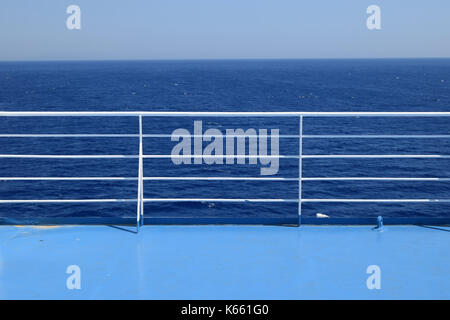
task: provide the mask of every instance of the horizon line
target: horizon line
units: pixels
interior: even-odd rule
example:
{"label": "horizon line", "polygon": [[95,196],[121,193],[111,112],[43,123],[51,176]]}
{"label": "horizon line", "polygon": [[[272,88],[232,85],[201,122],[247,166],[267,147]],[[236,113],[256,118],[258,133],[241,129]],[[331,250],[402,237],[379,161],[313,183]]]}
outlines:
{"label": "horizon line", "polygon": [[340,57],[332,58],[334,57],[324,58],[194,58],[164,59],[40,59],[20,60],[22,59],[14,60],[0,60],[0,63],[27,62],[147,62],[168,62],[199,61],[277,61],[284,60],[282,61],[305,60],[441,60],[450,59],[450,55],[449,57]]}

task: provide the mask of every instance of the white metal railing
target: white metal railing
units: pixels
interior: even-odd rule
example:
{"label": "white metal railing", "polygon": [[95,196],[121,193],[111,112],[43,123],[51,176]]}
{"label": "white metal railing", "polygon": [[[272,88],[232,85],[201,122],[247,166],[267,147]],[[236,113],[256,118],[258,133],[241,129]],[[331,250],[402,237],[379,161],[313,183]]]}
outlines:
{"label": "white metal railing", "polygon": [[[34,158],[57,159],[138,159],[138,177],[0,177],[0,181],[21,181],[46,180],[50,181],[123,180],[138,180],[137,198],[133,199],[47,199],[25,200],[0,200],[0,203],[72,203],[137,202],[137,229],[143,224],[144,208],[144,202],[259,202],[263,203],[272,202],[291,202],[298,203],[298,222],[301,223],[302,203],[315,202],[375,202],[408,202],[415,203],[450,202],[450,199],[306,199],[302,197],[302,181],[450,181],[447,177],[339,177],[303,177],[303,159],[373,158],[450,158],[450,154],[424,154],[332,155],[311,155],[303,154],[303,139],[335,138],[339,139],[354,138],[386,138],[390,139],[405,138],[411,139],[420,138],[450,138],[450,135],[313,135],[303,135],[303,120],[307,117],[450,117],[450,112],[149,112],[138,111],[134,112],[59,112],[44,111],[40,112],[0,112],[0,117],[104,117],[137,117],[139,121],[139,134],[0,134],[0,138],[47,138],[51,137],[66,138],[84,138],[107,137],[114,138],[129,137],[139,138],[139,152],[135,155],[67,155],[15,154],[0,154],[0,158]],[[157,177],[145,177],[143,170],[143,160],[147,158],[164,158],[186,157],[161,154],[143,154],[143,138],[169,138],[171,134],[143,134],[143,117],[159,117],[298,117],[299,135],[279,135],[278,138],[295,138],[299,140],[299,149],[297,155],[278,155],[272,156],[238,155],[204,156],[189,155],[193,158],[198,157],[267,158],[274,157],[292,159],[298,159],[298,177],[293,178],[275,177],[171,177],[167,176]],[[144,198],[144,180],[164,180],[185,181],[206,180],[229,181],[298,181],[298,198],[292,199],[232,198]]]}

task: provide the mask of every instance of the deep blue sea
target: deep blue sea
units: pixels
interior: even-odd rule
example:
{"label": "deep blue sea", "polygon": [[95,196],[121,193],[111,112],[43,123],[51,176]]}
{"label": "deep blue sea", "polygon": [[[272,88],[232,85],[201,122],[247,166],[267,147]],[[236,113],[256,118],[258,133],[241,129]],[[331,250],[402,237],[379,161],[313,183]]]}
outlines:
{"label": "deep blue sea", "polygon": [[[295,60],[80,62],[0,62],[0,110],[5,111],[231,111],[450,111],[450,59],[387,60]],[[303,176],[308,177],[428,177],[450,178],[450,159],[304,159]],[[145,181],[145,198],[296,198],[299,192],[296,181]],[[137,177],[137,159],[20,159],[0,158],[0,177],[62,177]],[[450,181],[417,182],[309,181],[303,183],[303,198],[369,198],[450,199]],[[0,199],[63,199],[136,198],[137,185],[136,181],[0,181]],[[304,124],[304,135],[344,134],[413,135],[450,134],[450,118],[306,118]],[[303,154],[450,154],[450,139],[304,139]],[[138,142],[135,138],[0,138],[1,154],[138,154]],[[81,118],[13,118],[0,118],[0,134],[17,133],[138,133],[138,120],[134,118]],[[296,203],[236,204],[206,203],[146,203],[145,214],[160,217],[255,217],[295,216],[298,212]],[[379,215],[394,217],[449,217],[450,203],[413,204],[409,203],[382,204],[332,203],[307,203],[303,205],[303,216],[313,216],[319,212],[334,217],[371,217]],[[214,128],[224,131],[228,128],[278,128],[283,135],[298,134],[298,119],[262,118],[245,119],[235,118],[144,118],[144,133],[170,134],[176,127],[192,131],[194,120],[203,120],[203,129]],[[61,217],[104,217],[135,216],[135,203],[107,204],[0,204],[0,217],[56,216]],[[259,176],[259,165],[174,165],[170,159],[145,159],[144,176]],[[168,138],[145,138],[144,154],[169,154],[175,143]],[[298,159],[281,159],[277,177],[298,177]],[[293,155],[298,152],[298,140],[289,138],[280,140],[280,154]]]}

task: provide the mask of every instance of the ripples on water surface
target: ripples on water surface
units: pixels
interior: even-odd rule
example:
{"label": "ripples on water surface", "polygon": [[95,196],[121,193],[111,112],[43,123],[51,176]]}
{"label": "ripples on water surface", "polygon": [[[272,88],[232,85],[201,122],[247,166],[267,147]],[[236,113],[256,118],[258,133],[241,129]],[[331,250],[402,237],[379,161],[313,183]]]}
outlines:
{"label": "ripples on water surface", "polygon": [[[228,61],[128,62],[70,62],[0,63],[0,109],[6,111],[52,110],[125,111],[129,110],[166,111],[450,111],[450,60],[368,60]],[[450,159],[304,159],[304,177],[450,177]],[[145,181],[145,197],[256,198],[297,198],[298,188],[296,181],[269,182],[239,181]],[[450,199],[450,182],[309,181],[303,183],[304,198],[415,198]],[[49,199],[136,198],[136,181],[2,181],[0,185],[0,199]],[[304,125],[304,135],[347,134],[370,134],[374,135],[405,134],[423,135],[432,134],[450,135],[450,118],[306,118]],[[0,176],[78,176],[137,177],[137,159],[5,159],[0,160]],[[450,139],[367,139],[304,139],[304,154],[450,154]],[[1,154],[136,154],[138,149],[137,138],[0,138]],[[137,118],[13,118],[0,118],[0,133],[138,133]],[[145,208],[146,216],[293,216],[297,214],[296,204],[148,203]],[[312,216],[319,212],[335,217],[398,216],[449,216],[449,203],[419,204],[354,204],[306,203],[304,207],[304,216]],[[217,128],[224,132],[226,128],[277,128],[285,135],[298,133],[298,119],[255,118],[251,119],[225,118],[144,118],[144,133],[170,133],[177,128],[186,128],[192,132],[193,120],[203,120],[203,128]],[[134,216],[136,204],[123,204],[52,204],[0,205],[0,216]],[[259,176],[259,167],[246,165],[173,165],[170,159],[146,159],[144,164],[145,176]],[[145,138],[144,150],[145,154],[169,154],[174,143],[167,138]],[[298,177],[298,159],[281,159],[278,177]],[[288,138],[280,141],[280,154],[296,154],[298,147],[297,139]]]}

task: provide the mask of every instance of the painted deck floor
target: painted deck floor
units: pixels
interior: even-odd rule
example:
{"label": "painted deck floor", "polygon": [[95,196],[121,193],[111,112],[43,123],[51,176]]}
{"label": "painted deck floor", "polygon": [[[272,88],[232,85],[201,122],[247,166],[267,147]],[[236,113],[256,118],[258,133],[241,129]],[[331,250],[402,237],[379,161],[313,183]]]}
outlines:
{"label": "painted deck floor", "polygon": [[[0,226],[0,299],[7,299],[450,299],[450,227],[388,226],[381,232],[372,230],[372,226],[322,226],[282,227],[256,226],[145,226],[138,235],[131,232],[132,227],[92,226],[66,226],[50,228],[35,227]],[[81,271],[81,290],[69,290],[66,286],[68,265],[78,265]],[[369,290],[365,284],[369,275],[365,272],[369,265],[378,265],[381,270],[381,289]]]}

